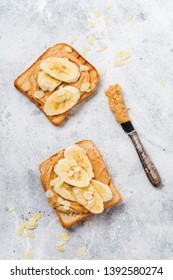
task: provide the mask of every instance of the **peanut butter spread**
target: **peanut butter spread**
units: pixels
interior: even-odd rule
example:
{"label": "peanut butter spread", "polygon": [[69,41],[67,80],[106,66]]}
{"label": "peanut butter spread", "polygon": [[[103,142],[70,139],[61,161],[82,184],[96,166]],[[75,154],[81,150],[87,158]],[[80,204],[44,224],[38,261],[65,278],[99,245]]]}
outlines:
{"label": "peanut butter spread", "polygon": [[[88,213],[89,211],[80,204],[79,203],[74,201],[70,201],[70,205],[67,211],[67,207],[63,207],[63,203],[61,203],[62,197],[54,191],[53,187],[50,186],[50,181],[57,177],[54,171],[54,167],[58,162],[60,159],[64,158],[64,149],[41,164],[40,168],[41,174],[41,180],[43,184],[44,189],[46,192],[49,190],[54,193],[54,196],[53,196],[49,198],[50,206],[55,208],[55,210],[57,209],[58,211],[70,214],[79,214]],[[85,150],[90,161],[93,167],[94,179],[99,181],[105,184],[110,185],[112,184],[104,162],[101,155],[92,142],[86,141],[82,141],[76,144],[78,145]],[[107,203],[108,202],[104,203],[106,208]],[[65,201],[69,201],[64,199],[63,199]]]}
{"label": "peanut butter spread", "polygon": [[116,119],[119,123],[124,123],[131,120],[130,119],[130,118],[127,111],[128,110],[124,103],[124,101],[121,92],[120,86],[117,84],[109,86],[109,87],[105,92],[106,95],[108,96],[109,104],[110,109],[115,113],[115,117]]}

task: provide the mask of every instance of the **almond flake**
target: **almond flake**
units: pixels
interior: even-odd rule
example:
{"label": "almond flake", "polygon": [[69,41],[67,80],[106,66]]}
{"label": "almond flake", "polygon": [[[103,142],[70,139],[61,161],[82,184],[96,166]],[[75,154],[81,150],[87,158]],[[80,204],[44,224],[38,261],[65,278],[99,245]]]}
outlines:
{"label": "almond flake", "polygon": [[28,237],[34,239],[35,237],[35,233],[32,231],[28,231],[30,230],[26,231],[25,231],[23,235],[24,237]]}
{"label": "almond flake", "polygon": [[80,88],[80,91],[83,92],[89,92],[90,90],[90,83],[88,82],[86,82],[82,84]]}
{"label": "almond flake", "polygon": [[104,20],[105,25],[108,25],[109,24],[109,20],[110,19],[106,18]]}
{"label": "almond flake", "polygon": [[98,53],[102,52],[108,48],[106,47],[108,46],[104,45],[100,47],[96,50]]}
{"label": "almond flake", "polygon": [[66,200],[64,200],[63,205],[68,207],[72,206],[71,205],[70,201]]}
{"label": "almond flake", "polygon": [[101,12],[99,10],[95,10],[94,13],[95,17],[97,18],[101,16]]}
{"label": "almond flake", "polygon": [[16,208],[14,205],[13,206],[9,206],[8,208],[8,212],[13,212]]}
{"label": "almond flake", "polygon": [[96,24],[91,22],[90,25],[91,28],[95,28],[96,25],[94,25]]}
{"label": "almond flake", "polygon": [[113,7],[113,5],[111,4],[107,4],[104,6],[108,9],[114,8]]}
{"label": "almond flake", "polygon": [[39,213],[35,213],[31,216],[36,220],[38,220],[43,216]]}
{"label": "almond flake", "polygon": [[166,81],[160,81],[160,86],[164,88],[166,85]]}
{"label": "almond flake", "polygon": [[57,183],[59,185],[63,182],[59,179],[61,178],[55,177],[57,178],[52,179],[49,184],[50,184],[51,187],[55,186]]}
{"label": "almond flake", "polygon": [[99,72],[99,76],[101,77],[105,75],[106,71],[105,69],[100,69]]}
{"label": "almond flake", "polygon": [[64,49],[66,52],[71,53],[72,51],[72,49],[68,46],[67,45]]}
{"label": "almond flake", "polygon": [[20,236],[22,235],[25,229],[25,224],[24,223],[20,225],[17,232],[17,235]]}
{"label": "almond flake", "polygon": [[75,251],[75,255],[79,257],[84,256],[82,255],[86,254],[87,248],[85,247],[80,247]]}
{"label": "almond flake", "polygon": [[101,38],[99,34],[96,34],[95,37],[96,40],[99,40]]}
{"label": "almond flake", "polygon": [[64,232],[63,235],[63,240],[65,241],[69,241],[70,239],[70,234],[68,232]]}
{"label": "almond flake", "polygon": [[47,190],[46,193],[45,193],[47,198],[51,198],[54,197],[54,193],[50,190]]}
{"label": "almond flake", "polygon": [[22,257],[25,259],[26,258],[33,259],[34,257],[33,252],[30,250],[28,251],[24,254],[23,255]]}
{"label": "almond flake", "polygon": [[83,225],[88,227],[89,225],[88,219],[87,221],[86,219],[83,223]]}
{"label": "almond flake", "polygon": [[33,229],[37,227],[38,223],[37,223],[36,219],[32,218],[30,218],[26,223],[25,225],[26,229]]}
{"label": "almond flake", "polygon": [[122,60],[126,60],[130,58],[130,53],[127,51],[119,51],[121,52],[117,52],[116,55],[117,58],[122,58]]}
{"label": "almond flake", "polygon": [[128,15],[125,17],[126,21],[130,22],[133,18],[133,16],[132,15]]}
{"label": "almond flake", "polygon": [[31,85],[32,84],[28,81],[26,82],[25,82],[22,86],[25,91],[28,91],[30,89]]}
{"label": "almond flake", "polygon": [[60,204],[64,205],[64,199],[63,199],[60,197],[58,197],[57,202]]}
{"label": "almond flake", "polygon": [[35,91],[33,95],[34,95],[35,98],[40,99],[44,97],[45,93],[42,91]]}
{"label": "almond flake", "polygon": [[65,252],[65,248],[63,247],[59,247],[56,249],[60,252]]}
{"label": "almond flake", "polygon": [[73,37],[72,41],[73,39],[73,43],[74,42],[79,40],[79,38],[75,37]]}
{"label": "almond flake", "polygon": [[89,43],[87,44],[94,45],[94,39],[90,37],[89,37],[85,40]]}
{"label": "almond flake", "polygon": [[88,71],[89,69],[90,68],[86,65],[80,65],[80,71]]}
{"label": "almond flake", "polygon": [[61,247],[67,243],[63,241],[58,241],[56,244],[57,247]]}
{"label": "almond flake", "polygon": [[119,58],[116,58],[114,64],[115,67],[120,67],[124,65],[125,64],[123,60]]}
{"label": "almond flake", "polygon": [[57,233],[57,237],[60,238],[64,235],[61,233]]}
{"label": "almond flake", "polygon": [[90,50],[90,47],[88,46],[84,46],[84,51],[86,51],[86,52]]}

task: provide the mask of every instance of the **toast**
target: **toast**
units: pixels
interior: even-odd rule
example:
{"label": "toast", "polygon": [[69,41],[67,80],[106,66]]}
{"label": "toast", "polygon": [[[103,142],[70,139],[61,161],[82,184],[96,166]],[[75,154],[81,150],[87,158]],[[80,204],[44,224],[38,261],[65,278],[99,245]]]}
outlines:
{"label": "toast", "polygon": [[[57,126],[61,124],[65,119],[68,115],[74,106],[78,104],[88,97],[95,91],[99,78],[97,70],[86,60],[72,47],[64,43],[60,43],[53,46],[48,49],[24,72],[14,81],[14,86],[20,91],[24,94],[43,112],[44,112],[47,117],[53,124]],[[47,99],[53,92],[48,91],[44,92],[44,96],[39,98],[35,98],[34,93],[36,91],[41,91],[37,81],[38,77],[38,74],[40,70],[40,63],[44,60],[51,57],[65,58],[77,65],[79,69],[82,64],[88,67],[88,71],[81,71],[79,79],[75,82],[68,83],[62,82],[60,86],[66,86],[68,85],[76,87],[80,92],[81,85],[84,83],[90,83],[90,87],[89,90],[81,92],[80,97],[77,102],[73,107],[62,113],[57,115],[50,116],[45,113],[44,109],[44,105]]]}
{"label": "toast", "polygon": [[[91,163],[93,170],[94,175],[94,179],[99,181],[107,185],[111,188],[113,195],[112,199],[109,201],[104,203],[104,209],[108,208],[119,203],[121,200],[121,195],[115,187],[110,177],[105,164],[102,156],[99,151],[91,140],[84,140],[77,143],[77,145],[85,150],[88,157]],[[41,175],[40,177],[45,193],[50,187],[50,181],[55,178],[54,167],[60,159],[64,158],[64,150],[62,150],[43,162],[40,166],[40,171]],[[57,207],[54,207],[50,197],[49,199],[50,203],[54,208],[56,212],[63,227],[66,228],[70,227],[75,224],[79,221],[91,215],[91,212],[75,213],[66,213],[59,211]]]}

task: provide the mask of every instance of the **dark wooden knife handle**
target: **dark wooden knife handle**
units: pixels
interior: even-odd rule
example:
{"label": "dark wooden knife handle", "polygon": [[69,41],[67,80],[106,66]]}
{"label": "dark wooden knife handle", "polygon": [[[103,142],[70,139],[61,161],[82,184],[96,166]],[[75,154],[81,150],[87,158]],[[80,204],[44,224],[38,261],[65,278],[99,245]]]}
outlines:
{"label": "dark wooden knife handle", "polygon": [[145,172],[151,183],[156,187],[160,186],[161,182],[161,179],[159,174],[152,161],[151,160],[139,138],[139,137],[136,131],[135,130],[129,133],[128,134],[132,141],[139,156],[141,162],[143,166]]}

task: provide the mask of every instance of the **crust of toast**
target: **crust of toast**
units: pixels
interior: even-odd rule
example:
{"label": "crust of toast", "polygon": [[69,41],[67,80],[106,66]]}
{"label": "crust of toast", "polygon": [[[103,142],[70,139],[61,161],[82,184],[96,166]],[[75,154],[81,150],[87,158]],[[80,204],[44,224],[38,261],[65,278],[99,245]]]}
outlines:
{"label": "crust of toast", "polygon": [[88,73],[89,71],[91,90],[92,91],[83,93],[75,106],[87,98],[95,91],[99,78],[97,70],[85,59],[71,46],[65,43],[59,43],[49,48],[25,71],[14,81],[14,85],[17,89],[28,97],[47,117],[53,124],[57,126],[61,124],[65,119],[73,108],[73,107],[67,111],[63,113],[56,116],[47,116],[45,112],[44,111],[44,104],[40,103],[38,99],[34,98],[33,94],[31,93],[31,89],[27,89],[26,84],[29,83],[32,76],[35,71],[39,72],[38,71],[39,66],[42,60],[46,59],[48,57],[53,56],[50,54],[52,54],[56,51],[64,52],[64,48],[66,47],[70,47],[73,51],[69,54],[71,55],[75,58],[79,60],[80,63],[89,67]]}
{"label": "crust of toast", "polygon": [[[98,180],[104,183],[105,184],[109,185],[112,190],[113,194],[113,198],[109,201],[103,204],[105,209],[117,204],[122,200],[121,196],[119,192],[114,185],[110,177],[102,156],[99,151],[91,140],[84,140],[76,143],[78,145],[86,151],[88,157],[91,162],[93,168],[94,174],[94,179]],[[62,150],[48,159],[41,163],[40,167],[39,167],[41,175],[40,176],[41,181],[45,192],[47,191],[49,187],[49,183],[52,179],[54,175],[53,174],[53,168],[56,163],[58,163],[59,160],[64,157],[64,150]],[[70,227],[75,224],[79,221],[93,214],[93,213],[90,212],[81,214],[74,214],[70,215],[66,213],[60,212],[56,207],[55,210],[63,227],[66,228]]]}

